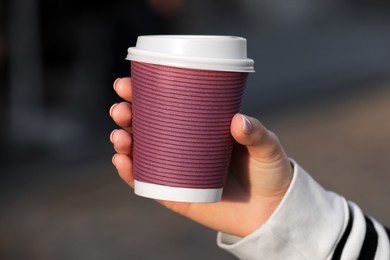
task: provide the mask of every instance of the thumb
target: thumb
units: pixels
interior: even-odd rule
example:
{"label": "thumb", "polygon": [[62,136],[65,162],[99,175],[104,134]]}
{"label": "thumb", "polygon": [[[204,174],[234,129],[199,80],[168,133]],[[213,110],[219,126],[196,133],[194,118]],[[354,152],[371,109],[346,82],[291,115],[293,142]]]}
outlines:
{"label": "thumb", "polygon": [[293,173],[293,169],[276,135],[272,132],[266,129],[257,119],[240,114],[236,114],[233,118],[231,124],[231,133],[236,141],[240,144],[246,147],[247,152],[249,156],[248,167],[249,180],[252,187],[251,190],[259,195],[268,197],[283,196],[287,189],[291,181]]}
{"label": "thumb", "polygon": [[231,124],[231,133],[234,138],[238,143],[242,145],[247,146],[248,153],[259,161],[268,162],[273,159],[279,159],[286,156],[280,144],[278,139],[275,134],[265,128],[256,118],[250,117],[240,114],[236,114],[233,118]]}

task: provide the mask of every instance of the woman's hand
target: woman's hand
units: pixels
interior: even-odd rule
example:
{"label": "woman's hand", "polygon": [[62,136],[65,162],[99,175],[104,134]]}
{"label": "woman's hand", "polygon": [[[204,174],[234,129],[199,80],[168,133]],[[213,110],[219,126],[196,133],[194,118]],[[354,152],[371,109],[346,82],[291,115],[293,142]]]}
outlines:
{"label": "woman's hand", "polygon": [[[275,135],[264,127],[257,119],[238,114],[232,118],[231,127],[231,133],[237,143],[234,149],[228,176],[221,201],[216,203],[204,204],[176,202],[158,200],[162,205],[175,212],[217,231],[239,236],[246,236],[263,224],[270,216],[279,204],[288,188],[292,178],[293,170],[287,156]],[[120,176],[129,186],[133,187],[134,183],[131,152],[132,148],[131,123],[132,113],[131,109],[132,89],[130,78],[122,78],[114,81],[114,88],[118,95],[126,101],[111,106],[110,114],[113,119],[122,129],[115,130],[111,133],[110,138],[116,152],[112,160]]]}

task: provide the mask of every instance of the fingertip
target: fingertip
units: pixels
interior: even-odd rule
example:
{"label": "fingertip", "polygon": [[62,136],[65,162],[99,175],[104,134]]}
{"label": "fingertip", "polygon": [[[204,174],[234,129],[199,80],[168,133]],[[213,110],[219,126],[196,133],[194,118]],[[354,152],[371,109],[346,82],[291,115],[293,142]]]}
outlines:
{"label": "fingertip", "polygon": [[122,129],[118,129],[118,130],[112,132],[111,138],[113,145],[114,143],[114,148],[116,152],[122,154],[131,155],[132,138],[130,134],[126,131]]}
{"label": "fingertip", "polygon": [[234,138],[239,142],[243,139],[247,138],[247,136],[251,134],[253,130],[253,126],[251,120],[245,115],[238,113],[232,118],[231,129],[231,133]]}
{"label": "fingertip", "polygon": [[126,182],[129,186],[133,187],[134,185],[134,181],[132,169],[132,162],[131,158],[127,155],[123,154],[117,154],[119,153],[115,154],[114,154],[112,158],[112,162],[116,169],[120,178]]}
{"label": "fingertip", "polygon": [[239,144],[244,145],[248,147],[250,153],[254,156],[259,159],[267,159],[274,157],[278,157],[275,155],[283,155],[284,153],[283,149],[276,135],[272,132],[265,128],[261,122],[255,118],[246,116],[241,114],[237,114],[232,118],[231,132],[233,137]]}
{"label": "fingertip", "polygon": [[236,114],[232,120],[231,131],[232,135],[237,142],[243,145],[250,146],[254,145],[258,145],[267,140],[269,131],[262,125],[260,121],[255,118],[251,117],[241,114]]}
{"label": "fingertip", "polygon": [[128,78],[123,78],[117,79],[114,83],[114,88],[117,93],[119,96],[127,101],[131,102],[132,98],[132,87],[131,78],[127,77]]}
{"label": "fingertip", "polygon": [[131,104],[127,102],[120,102],[120,103],[113,105],[111,108],[110,114],[115,123],[119,125],[120,127],[125,128],[130,127],[132,122],[132,113]]}

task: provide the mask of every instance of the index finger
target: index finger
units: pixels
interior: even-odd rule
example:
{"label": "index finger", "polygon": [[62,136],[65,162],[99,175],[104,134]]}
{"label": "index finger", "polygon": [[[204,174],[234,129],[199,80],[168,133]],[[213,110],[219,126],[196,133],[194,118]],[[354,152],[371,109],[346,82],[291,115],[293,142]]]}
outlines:
{"label": "index finger", "polygon": [[119,96],[125,100],[129,102],[133,101],[132,100],[132,89],[131,78],[127,77],[125,78],[119,78],[116,80],[115,81],[113,85],[114,89]]}

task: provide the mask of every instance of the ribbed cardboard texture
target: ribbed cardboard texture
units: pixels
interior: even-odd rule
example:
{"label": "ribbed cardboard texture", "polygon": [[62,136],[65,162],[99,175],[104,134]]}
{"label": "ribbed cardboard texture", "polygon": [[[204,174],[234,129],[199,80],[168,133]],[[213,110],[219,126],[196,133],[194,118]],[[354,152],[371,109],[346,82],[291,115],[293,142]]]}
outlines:
{"label": "ribbed cardboard texture", "polygon": [[230,133],[230,123],[233,116],[239,111],[244,91],[248,73],[242,72],[228,72],[178,68],[131,61],[131,68],[133,95],[132,109],[133,113],[133,149],[134,175],[135,179],[141,182],[176,187],[206,189],[223,187],[229,166],[233,143],[233,139]]}

